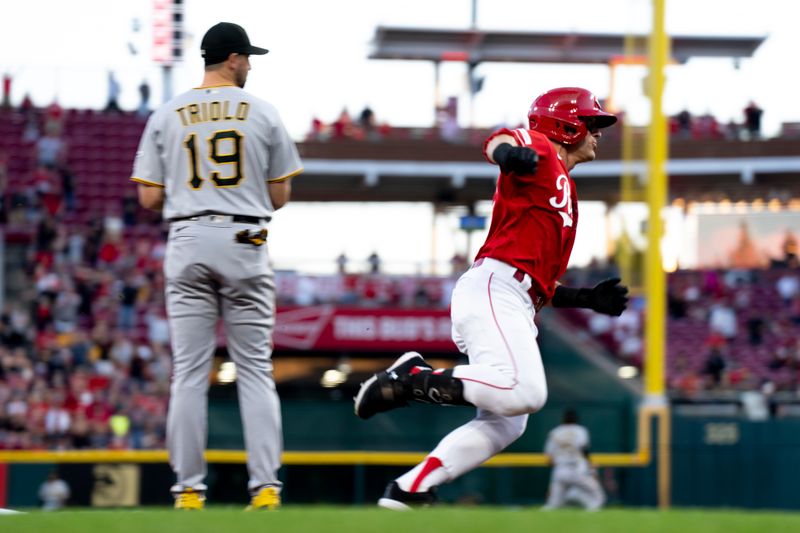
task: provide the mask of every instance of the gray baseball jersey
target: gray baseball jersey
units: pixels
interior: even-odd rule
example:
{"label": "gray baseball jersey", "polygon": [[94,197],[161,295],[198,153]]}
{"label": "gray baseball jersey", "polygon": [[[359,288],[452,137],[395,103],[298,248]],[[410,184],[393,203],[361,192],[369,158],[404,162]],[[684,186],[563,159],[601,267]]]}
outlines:
{"label": "gray baseball jersey", "polygon": [[590,442],[588,430],[579,424],[562,424],[549,432],[545,447],[545,453],[552,459],[553,467],[548,496],[545,507],[551,509],[561,507],[569,501],[573,500],[588,509],[599,509],[605,501],[604,491],[596,478],[584,453]]}
{"label": "gray baseball jersey", "polygon": [[545,446],[545,453],[550,456],[554,465],[573,464],[575,465],[587,463],[583,450],[589,446],[589,434],[586,428],[577,424],[563,424],[550,431]]}
{"label": "gray baseball jersey", "polygon": [[207,211],[263,217],[269,217],[274,210],[269,199],[266,183],[282,181],[301,172],[302,166],[296,147],[286,131],[275,107],[233,85],[189,90],[164,105],[151,115],[142,136],[135,160],[132,180],[145,184],[166,187],[163,215],[166,219],[189,216]]}
{"label": "gray baseball jersey", "polygon": [[254,492],[265,486],[281,487],[277,477],[282,449],[281,411],[272,375],[272,336],[275,318],[275,287],[265,239],[266,225],[274,210],[269,198],[268,184],[287,179],[303,170],[295,146],[285,130],[274,107],[231,85],[190,90],[167,103],[150,117],[142,137],[134,166],[133,180],[146,185],[165,187],[164,218],[181,220],[171,222],[164,264],[166,303],[170,323],[173,370],[167,428],[167,444],[177,481],[172,491],[205,490],[206,465],[203,454],[206,441],[208,379],[216,346],[216,324],[221,317],[225,327],[228,352],[236,366],[237,384],[250,474],[249,487]]}

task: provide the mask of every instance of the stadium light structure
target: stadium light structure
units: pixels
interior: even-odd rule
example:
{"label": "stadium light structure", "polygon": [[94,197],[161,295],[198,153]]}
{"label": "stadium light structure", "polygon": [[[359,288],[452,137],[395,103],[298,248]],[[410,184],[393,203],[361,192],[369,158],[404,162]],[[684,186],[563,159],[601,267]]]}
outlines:
{"label": "stadium light structure", "polygon": [[162,67],[163,81],[163,102],[168,101],[172,96],[172,68],[175,63],[183,60],[184,20],[184,0],[153,0],[152,29],[153,38],[152,45],[152,59]]}

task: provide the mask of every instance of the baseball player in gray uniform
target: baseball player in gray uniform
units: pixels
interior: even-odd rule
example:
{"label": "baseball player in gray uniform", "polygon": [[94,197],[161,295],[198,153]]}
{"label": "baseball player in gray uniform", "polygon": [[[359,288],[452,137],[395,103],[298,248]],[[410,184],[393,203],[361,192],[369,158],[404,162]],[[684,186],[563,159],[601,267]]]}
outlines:
{"label": "baseball player in gray uniform", "polygon": [[267,54],[267,50],[252,46],[244,29],[233,23],[219,23],[208,30],[201,45],[206,67],[202,85],[172,99],[152,114],[146,125],[135,160],[132,180],[138,183],[140,205],[161,211],[170,224],[165,264],[166,300],[171,330],[173,372],[167,428],[167,440],[171,464],[178,481],[172,488],[176,509],[200,509],[204,507],[206,466],[204,455],[207,432],[207,394],[216,338],[216,325],[220,316],[224,323],[229,354],[236,366],[238,393],[247,451],[251,508],[272,510],[280,505],[280,483],[277,476],[282,450],[282,432],[279,402],[272,376],[272,338],[275,316],[274,281],[266,244],[267,226],[275,210],[288,203],[292,177],[302,172],[300,157],[274,106],[243,91],[250,66],[249,55]]}
{"label": "baseball player in gray uniform", "polygon": [[605,495],[594,470],[589,462],[589,452],[590,440],[588,430],[579,423],[577,413],[570,408],[563,413],[562,424],[550,431],[545,444],[545,453],[550,459],[553,466],[548,497],[544,509],[549,510],[563,507],[570,499],[588,510],[599,510],[605,502]]}

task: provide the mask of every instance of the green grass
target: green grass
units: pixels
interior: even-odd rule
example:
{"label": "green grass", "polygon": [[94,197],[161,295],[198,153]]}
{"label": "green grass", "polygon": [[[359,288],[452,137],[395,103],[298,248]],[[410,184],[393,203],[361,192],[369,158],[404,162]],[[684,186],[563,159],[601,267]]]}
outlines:
{"label": "green grass", "polygon": [[386,533],[449,532],[514,533],[519,532],[576,533],[587,532],[596,533],[663,532],[690,533],[785,532],[800,531],[800,513],[754,512],[735,510],[673,510],[662,512],[655,510],[610,509],[595,513],[587,513],[579,510],[541,511],[537,508],[463,507],[452,506],[401,513],[365,507],[287,506],[278,512],[245,513],[239,508],[213,507],[201,512],[177,512],[170,509],[118,510],[71,510],[49,513],[32,510],[28,514],[0,516],[0,531],[11,533],[43,532],[64,533],[147,533],[161,531],[172,533],[208,533],[303,532]]}

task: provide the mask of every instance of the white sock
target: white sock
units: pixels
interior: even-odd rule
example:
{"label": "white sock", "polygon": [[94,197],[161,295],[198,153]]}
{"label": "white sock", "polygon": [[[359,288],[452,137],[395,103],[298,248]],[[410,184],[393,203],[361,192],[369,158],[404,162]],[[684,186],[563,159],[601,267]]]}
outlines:
{"label": "white sock", "polygon": [[400,488],[407,492],[426,492],[431,488],[442,484],[449,481],[449,475],[439,459],[433,456],[428,456],[424,461],[405,474],[401,476],[396,480]]}

